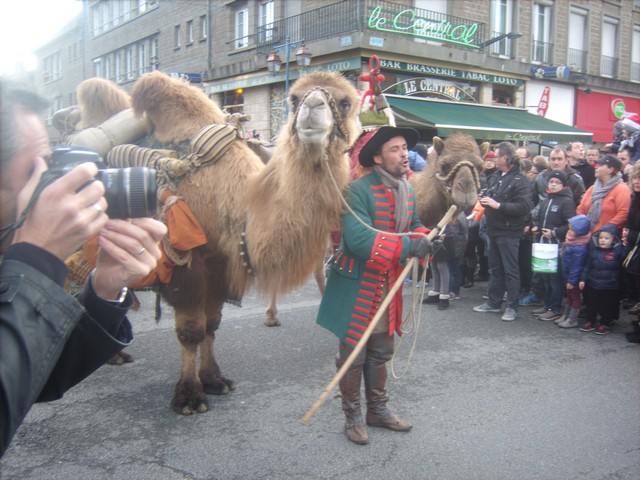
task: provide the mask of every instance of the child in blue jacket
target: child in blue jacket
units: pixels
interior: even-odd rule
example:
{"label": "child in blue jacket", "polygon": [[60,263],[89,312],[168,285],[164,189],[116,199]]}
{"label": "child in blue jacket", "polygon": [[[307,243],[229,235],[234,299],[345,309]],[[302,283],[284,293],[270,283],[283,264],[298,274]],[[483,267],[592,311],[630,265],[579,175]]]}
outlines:
{"label": "child in blue jacket", "polygon": [[587,317],[580,329],[583,333],[594,331],[598,334],[603,335],[609,333],[612,321],[618,318],[620,298],[622,264],[625,253],[622,245],[617,227],[612,224],[605,224],[597,231],[593,235],[590,243],[586,262],[581,275],[580,289],[584,289]]}
{"label": "child in blue jacket", "polygon": [[562,272],[566,290],[565,305],[565,316],[556,322],[560,328],[570,328],[577,327],[578,323],[578,316],[582,303],[582,296],[579,287],[580,277],[587,258],[590,237],[589,233],[590,227],[590,219],[585,215],[575,215],[569,219],[568,224],[569,229],[566,235],[565,242],[562,248],[561,260],[562,262]]}

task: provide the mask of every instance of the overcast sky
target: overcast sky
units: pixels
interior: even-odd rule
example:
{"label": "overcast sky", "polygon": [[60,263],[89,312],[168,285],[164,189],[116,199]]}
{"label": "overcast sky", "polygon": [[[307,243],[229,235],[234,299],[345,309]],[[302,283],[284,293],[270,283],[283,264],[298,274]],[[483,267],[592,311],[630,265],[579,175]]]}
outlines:
{"label": "overcast sky", "polygon": [[28,70],[33,70],[35,66],[35,58],[32,52],[52,38],[78,13],[82,10],[82,0],[0,0],[0,74],[14,72],[17,64],[21,64]]}

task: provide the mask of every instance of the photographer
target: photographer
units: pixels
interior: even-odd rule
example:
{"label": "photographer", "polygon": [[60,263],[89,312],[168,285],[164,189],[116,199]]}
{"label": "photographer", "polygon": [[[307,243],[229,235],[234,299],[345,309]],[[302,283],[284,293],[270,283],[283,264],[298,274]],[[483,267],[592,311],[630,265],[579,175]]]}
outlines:
{"label": "photographer", "polygon": [[[48,105],[41,97],[20,88],[3,79],[0,83],[0,222],[2,229],[0,276],[0,456],[4,453],[14,434],[34,402],[58,399],[69,389],[87,377],[113,355],[129,344],[132,338],[131,326],[125,315],[132,302],[126,288],[151,272],[160,256],[158,242],[167,230],[163,224],[150,218],[115,220],[106,215],[105,186],[100,182],[92,180],[98,172],[97,166],[90,163],[81,164],[43,189],[22,223],[16,221],[27,206],[47,166],[44,160],[50,153],[45,127],[39,115]],[[64,260],[78,249],[84,241],[98,234],[99,251],[96,268],[77,297],[70,296],[62,288],[67,273]]]}

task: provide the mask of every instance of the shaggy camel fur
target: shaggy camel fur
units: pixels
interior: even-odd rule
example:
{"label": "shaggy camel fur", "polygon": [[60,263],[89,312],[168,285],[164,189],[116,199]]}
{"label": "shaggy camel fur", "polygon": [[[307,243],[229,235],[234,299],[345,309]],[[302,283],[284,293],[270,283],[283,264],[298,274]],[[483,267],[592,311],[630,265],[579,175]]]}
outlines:
{"label": "shaggy camel fur", "polygon": [[76,94],[80,111],[80,118],[79,122],[76,126],[77,129],[84,129],[98,126],[116,114],[131,107],[131,101],[129,95],[125,92],[115,83],[109,80],[101,78],[91,78],[80,83],[76,89]]}
{"label": "shaggy camel fur", "polygon": [[[275,284],[281,292],[289,290],[305,282],[326,250],[328,235],[338,224],[341,211],[340,196],[331,177],[342,191],[348,184],[348,160],[345,153],[360,133],[358,114],[359,96],[354,87],[338,74],[319,72],[300,78],[289,91],[290,115],[267,166],[242,142],[234,142],[223,157],[198,169],[181,182],[177,193],[184,198],[203,227],[209,243],[194,250],[191,266],[175,267],[171,281],[164,290],[164,296],[175,309],[176,332],[182,348],[182,366],[180,378],[175,388],[172,408],[180,414],[208,411],[207,394],[223,394],[233,388],[233,382],[222,376],[214,355],[214,337],[222,317],[222,307],[226,298],[240,296],[255,280],[259,291],[266,292]],[[158,71],[140,77],[132,92],[133,110],[139,115],[146,114],[156,137],[167,148],[192,138],[199,129],[211,123],[224,123],[224,115],[201,91],[178,79],[170,78]],[[246,251],[239,245],[245,231]],[[198,349],[200,353],[199,371],[197,367]],[[244,265],[248,260],[251,272]]]}
{"label": "shaggy camel fur", "polygon": [[[417,207],[421,222],[428,227],[432,227],[436,225],[452,205],[457,205],[458,211],[473,207],[476,204],[480,187],[478,180],[478,175],[484,166],[480,155],[487,152],[490,145],[486,141],[480,148],[473,137],[460,133],[456,133],[443,140],[437,136],[433,138],[434,147],[438,155],[436,161],[430,161],[426,169],[411,176],[410,181],[415,190]],[[451,218],[457,218],[456,214]]]}

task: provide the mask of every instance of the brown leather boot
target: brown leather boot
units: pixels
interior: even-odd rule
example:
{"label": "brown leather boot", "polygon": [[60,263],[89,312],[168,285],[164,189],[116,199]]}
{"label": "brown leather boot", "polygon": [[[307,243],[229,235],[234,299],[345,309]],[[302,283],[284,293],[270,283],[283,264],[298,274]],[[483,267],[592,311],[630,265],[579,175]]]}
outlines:
{"label": "brown leather boot", "polygon": [[361,394],[360,390],[362,373],[362,366],[351,366],[339,382],[339,386],[342,397],[342,407],[346,417],[345,428],[345,432],[348,439],[353,442],[360,445],[364,445],[368,443],[368,431],[362,417],[360,405],[360,398]]}
{"label": "brown leather boot", "polygon": [[388,399],[386,388],[387,371],[385,362],[376,364],[367,364],[364,368],[365,390],[367,401],[366,423],[370,426],[381,427],[396,431],[410,431],[413,425],[402,419],[390,411],[386,406]]}

